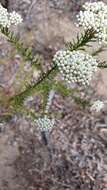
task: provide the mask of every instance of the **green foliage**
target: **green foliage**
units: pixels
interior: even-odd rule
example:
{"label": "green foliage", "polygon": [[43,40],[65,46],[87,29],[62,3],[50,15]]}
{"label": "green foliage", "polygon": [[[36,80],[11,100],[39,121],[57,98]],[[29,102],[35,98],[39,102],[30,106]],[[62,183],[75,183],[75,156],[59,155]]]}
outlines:
{"label": "green foliage", "polygon": [[101,61],[103,62],[99,62],[98,67],[103,69],[106,68],[107,68],[107,64],[106,61]]}
{"label": "green foliage", "polygon": [[31,48],[25,48],[22,42],[20,42],[20,40],[16,35],[15,37],[14,33],[7,28],[5,28],[1,26],[0,27],[0,31],[6,36],[8,41],[14,45],[19,53],[22,55],[25,61],[30,61],[32,64],[33,65],[37,66],[38,68],[40,64],[40,57],[38,55],[34,56],[33,57],[32,50]]}
{"label": "green foliage", "polygon": [[0,123],[5,122],[3,121],[7,122],[11,120],[12,119],[12,115],[10,113],[7,113],[0,115]]}
{"label": "green foliage", "polygon": [[76,40],[73,40],[73,41],[66,44],[67,49],[71,50],[69,51],[78,50],[84,50],[84,46],[89,46],[89,44],[87,43],[95,41],[95,31],[91,29],[92,30],[88,30],[80,34],[80,36],[78,33]]}
{"label": "green foliage", "polygon": [[[22,105],[25,98],[32,95],[34,92],[40,90],[40,88],[44,89],[45,87],[45,81],[46,83],[48,78],[51,82],[52,80],[53,79],[56,74],[57,68],[57,66],[53,66],[50,70],[47,71],[47,73],[42,73],[42,76],[38,79],[33,86],[30,85],[26,87],[26,90],[12,98],[11,101],[14,102],[15,105]],[[79,34],[77,37],[77,41],[73,41],[73,43],[71,43],[71,42],[67,44],[67,48],[71,50],[71,51],[79,49],[80,49],[84,46],[89,44],[86,44],[91,41],[95,38],[94,36],[95,32],[92,30],[89,30],[85,31],[79,38]],[[57,89],[61,90],[61,86],[57,86]],[[67,91],[63,90],[63,93],[68,93]],[[45,92],[47,96],[48,91],[45,91]],[[53,75],[54,73],[54,76]]]}
{"label": "green foliage", "polygon": [[72,88],[67,88],[66,85],[65,85],[59,81],[55,81],[53,84],[53,86],[54,90],[61,94],[62,96],[66,97],[67,96],[71,96],[74,101],[83,108],[84,108],[90,104],[88,100],[82,99],[78,96],[76,95],[80,93],[78,89],[77,91],[77,88],[71,89]]}
{"label": "green foliage", "polygon": [[65,97],[70,95],[76,92],[76,89],[72,89],[65,87],[67,86],[62,83],[63,82],[57,81],[53,81],[53,89],[59,93],[63,96]]}
{"label": "green foliage", "polygon": [[87,107],[85,106],[90,106],[90,102],[87,100],[83,99],[79,97],[73,96],[73,98],[75,102],[76,103],[82,107],[84,109]]}
{"label": "green foliage", "polygon": [[[87,105],[89,105],[89,102],[81,99],[81,98],[75,96],[76,89],[68,89],[62,82],[56,81],[54,79],[58,71],[58,69],[56,65],[54,65],[45,73],[41,71],[41,75],[35,83],[36,84],[31,85],[27,85],[25,90],[9,99],[9,103],[14,113],[19,113],[29,116],[33,119],[37,117],[31,110],[29,110],[23,106],[23,103],[25,99],[29,96],[31,96],[39,91],[42,95],[43,102],[42,106],[42,110],[41,114],[44,114],[47,101],[47,98],[50,90],[53,89],[58,92],[62,94],[60,95],[67,96],[71,96],[75,102],[84,107]],[[13,32],[9,31],[9,29],[0,27],[2,33],[7,37],[8,41],[12,43],[23,57],[25,61],[31,61],[32,65],[34,65],[40,68],[40,62],[39,57],[35,56],[32,55],[32,49],[30,48],[25,48],[23,44],[18,37],[15,36]],[[88,30],[86,31],[80,35],[77,35],[77,39],[72,42],[67,43],[66,46],[70,51],[77,50],[83,50],[84,48],[84,46],[89,46],[89,44],[87,43],[94,41],[95,39],[95,32],[92,30]]]}
{"label": "green foliage", "polygon": [[[56,73],[57,69],[57,68],[58,67],[54,66],[49,70],[48,69],[47,73],[42,73],[42,77],[41,75],[34,85],[30,86],[32,85],[27,86],[25,91],[21,92],[20,94],[16,95],[10,99],[10,103],[12,103],[12,105],[17,105],[15,106],[22,105],[23,105],[23,102],[25,99],[26,98],[29,96],[33,95],[35,92],[40,91],[44,91],[45,94],[47,92],[49,87],[48,86],[48,82],[49,80],[52,84],[52,80]],[[50,86],[50,83],[49,84]]]}

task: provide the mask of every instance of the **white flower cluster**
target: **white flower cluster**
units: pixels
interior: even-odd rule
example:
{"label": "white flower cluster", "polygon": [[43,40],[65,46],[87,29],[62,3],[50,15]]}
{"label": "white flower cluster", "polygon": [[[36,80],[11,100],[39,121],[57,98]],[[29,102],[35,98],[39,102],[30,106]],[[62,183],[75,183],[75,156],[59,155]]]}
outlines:
{"label": "white flower cluster", "polygon": [[93,111],[97,112],[101,111],[102,108],[103,110],[104,104],[102,101],[98,100],[94,102],[91,107],[91,111]]}
{"label": "white flower cluster", "polygon": [[22,21],[22,19],[21,14],[20,16],[17,12],[13,11],[12,13],[9,13],[9,20],[11,25],[17,25],[21,23]]}
{"label": "white flower cluster", "polygon": [[22,18],[19,14],[14,11],[12,13],[8,13],[7,9],[5,9],[0,3],[0,26],[4,27],[8,27],[8,28],[12,25],[17,25],[21,23],[22,22]]}
{"label": "white flower cluster", "polygon": [[9,27],[10,26],[10,22],[8,20],[8,14],[7,9],[3,8],[1,4],[0,5],[0,24],[1,26],[6,27],[6,26]]}
{"label": "white flower cluster", "polygon": [[83,9],[85,10],[81,11],[80,12],[77,16],[78,24],[77,26],[81,26],[84,27],[85,30],[90,29],[94,29],[96,33],[96,36],[101,44],[101,42],[106,42],[107,38],[107,6],[104,2],[100,1],[101,2],[87,2],[83,5]]}
{"label": "white flower cluster", "polygon": [[97,69],[98,64],[95,59],[91,56],[87,54],[85,54],[79,51],[74,51],[72,52],[68,50],[59,50],[55,55],[53,59],[53,62],[58,66],[61,73],[65,81],[70,84],[71,83],[75,83],[80,85],[85,86],[89,85],[90,82],[93,76],[93,75]]}
{"label": "white flower cluster", "polygon": [[55,123],[54,119],[50,119],[46,116],[42,117],[44,118],[38,118],[40,119],[36,120],[36,123],[41,131],[49,131],[53,129],[51,128],[53,128]]}

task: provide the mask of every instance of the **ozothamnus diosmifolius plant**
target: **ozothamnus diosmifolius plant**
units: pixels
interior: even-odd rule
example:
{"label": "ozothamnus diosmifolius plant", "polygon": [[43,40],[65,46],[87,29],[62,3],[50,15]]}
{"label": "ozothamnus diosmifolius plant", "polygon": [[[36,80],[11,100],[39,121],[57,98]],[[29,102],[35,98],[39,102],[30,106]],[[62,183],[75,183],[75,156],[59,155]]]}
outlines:
{"label": "ozothamnus diosmifolius plant", "polygon": [[93,57],[85,53],[83,53],[79,51],[72,51],[72,52],[68,50],[61,50],[57,52],[53,59],[54,63],[58,65],[59,70],[61,73],[64,79],[68,83],[75,83],[85,86],[89,85],[92,78],[94,74],[97,70],[98,63],[97,62]]}
{"label": "ozothamnus diosmifolius plant", "polygon": [[[100,112],[104,107],[104,101],[98,100],[87,102],[86,100],[82,100],[75,96],[79,91],[80,86],[85,93],[86,89],[90,87],[91,82],[95,77],[96,72],[98,71],[98,67],[101,68],[106,68],[107,65],[99,62],[99,60],[96,60],[94,56],[102,50],[101,46],[93,55],[86,52],[85,49],[90,44],[88,43],[98,41],[98,46],[107,43],[107,5],[102,2],[88,2],[83,5],[81,12],[77,16],[77,21],[76,26],[82,28],[84,31],[77,35],[77,38],[71,42],[67,43],[63,49],[59,49],[53,56],[52,64],[50,69],[45,72],[39,70],[40,74],[37,80],[32,85],[28,85],[24,91],[10,98],[9,103],[12,108],[12,114],[16,114],[19,112],[33,119],[33,120],[41,131],[51,131],[55,125],[54,117],[50,115],[49,110],[53,100],[56,91],[64,95],[71,96],[78,103],[84,105],[84,101],[88,106],[91,112]],[[1,4],[0,7],[0,31],[8,40],[17,50],[21,54],[25,61],[29,61],[32,63],[31,66],[35,63],[35,66],[38,66],[38,57],[32,55],[32,51],[31,48],[25,48],[23,44],[17,36],[11,31],[11,27],[14,27],[19,24],[23,23],[23,19],[19,14],[14,11],[9,13]],[[40,91],[43,95],[43,110],[37,114],[25,108],[24,103],[28,97],[32,97],[34,93]],[[56,81],[55,77],[59,72],[65,82]]]}

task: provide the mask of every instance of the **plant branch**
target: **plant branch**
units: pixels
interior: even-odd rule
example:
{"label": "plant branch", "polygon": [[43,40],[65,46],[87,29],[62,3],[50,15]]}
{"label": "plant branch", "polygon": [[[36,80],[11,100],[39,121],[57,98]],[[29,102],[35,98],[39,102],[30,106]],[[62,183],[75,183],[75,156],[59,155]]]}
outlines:
{"label": "plant branch", "polygon": [[[42,76],[40,77],[39,78],[34,85],[31,85],[27,86],[26,90],[22,92],[17,95],[16,95],[10,99],[10,101],[15,107],[15,105],[18,106],[22,105],[25,98],[31,95],[36,91],[40,89],[38,88],[43,88],[44,85],[45,87],[46,82],[50,80],[52,83],[53,74],[54,72],[56,76],[57,67],[55,64],[52,68],[45,73],[42,73]],[[78,34],[77,39],[77,40],[72,43],[71,42],[67,44],[67,48],[71,50],[70,51],[76,50],[82,48],[84,46],[88,46],[87,42],[92,42],[94,40],[95,36],[95,32],[92,30],[89,30],[85,31],[80,37]],[[16,37],[15,41],[16,41],[15,45],[16,43],[16,48],[19,48],[20,51],[20,42],[18,47],[17,41],[18,41]],[[12,41],[14,44],[14,39],[13,37],[9,38],[11,37],[8,38],[13,40],[9,40]],[[8,30],[6,34],[8,37]],[[27,56],[24,53],[25,57]]]}
{"label": "plant branch", "polygon": [[35,84],[31,86],[27,87],[27,89],[26,90],[22,92],[17,95],[16,95],[10,99],[10,102],[13,102],[14,105],[21,105],[26,97],[27,97],[33,94],[40,86],[41,84],[42,88],[44,84],[45,85],[46,80],[49,79],[50,79],[50,78],[54,73],[56,69],[57,71],[57,66],[53,66],[52,68],[47,71],[47,73],[42,73],[42,76],[40,77],[39,78]]}
{"label": "plant branch", "polygon": [[104,62],[99,62],[98,67],[103,69],[106,68],[107,68],[107,64],[106,61],[102,61]]}
{"label": "plant branch", "polygon": [[35,57],[32,53],[32,49],[30,48],[25,48],[22,42],[20,42],[20,39],[16,36],[15,36],[13,32],[12,32],[7,28],[3,28],[5,27],[0,26],[0,32],[6,36],[9,42],[13,44],[16,48],[17,50],[22,56],[25,60],[26,61],[30,61],[32,64],[33,65],[37,66],[40,65],[40,58],[37,54]]}
{"label": "plant branch", "polygon": [[67,49],[69,49],[71,51],[81,49],[83,49],[84,46],[90,46],[88,44],[89,42],[93,42],[95,38],[95,32],[92,28],[91,30],[87,30],[81,34],[79,35],[78,33],[77,38],[75,42],[74,38],[72,42],[68,42],[66,45]]}

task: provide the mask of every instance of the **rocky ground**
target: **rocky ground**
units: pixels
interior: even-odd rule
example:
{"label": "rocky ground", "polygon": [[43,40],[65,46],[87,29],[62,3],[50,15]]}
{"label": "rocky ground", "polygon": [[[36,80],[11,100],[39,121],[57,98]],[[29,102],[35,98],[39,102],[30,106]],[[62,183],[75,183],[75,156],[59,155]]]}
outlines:
{"label": "rocky ground", "polygon": [[[51,108],[52,113],[57,114],[56,121],[56,126],[48,137],[48,144],[45,145],[39,130],[30,120],[26,120],[20,116],[14,117],[11,121],[0,124],[0,190],[79,190],[107,190],[107,117],[106,119],[107,111],[107,107],[103,112],[98,115],[92,115],[86,108],[85,110],[74,104],[74,103],[70,97],[63,97],[56,93]],[[50,63],[53,55],[56,49],[63,47],[64,42],[68,41],[75,37],[78,31],[73,23],[75,20],[75,15],[78,11],[85,0],[81,1],[63,0],[21,0],[23,1],[15,0],[3,1],[1,2],[10,10],[17,10],[23,15],[24,23],[15,31],[19,35],[26,46],[31,45],[35,54],[35,52],[40,53],[46,63]],[[24,62],[11,45],[1,35],[0,48],[0,98],[11,96],[15,93],[24,88],[22,81],[26,79],[27,81],[34,77],[34,71],[30,69],[29,64]],[[94,85],[96,93],[106,99],[107,97],[107,72],[105,69],[104,71],[100,71]],[[39,98],[34,96],[34,100],[30,100],[30,104],[34,107],[35,111],[38,111]],[[99,58],[106,60],[106,51]],[[23,67],[24,73],[21,71]]]}

